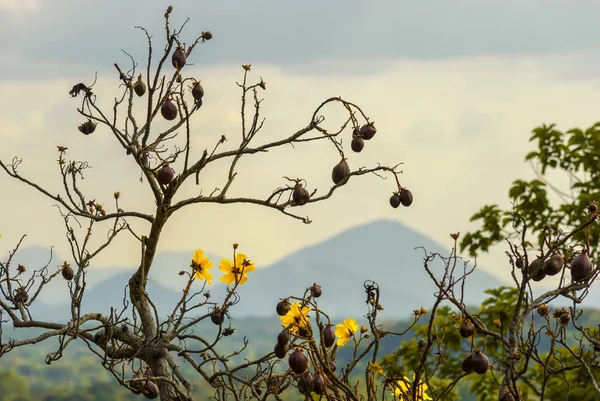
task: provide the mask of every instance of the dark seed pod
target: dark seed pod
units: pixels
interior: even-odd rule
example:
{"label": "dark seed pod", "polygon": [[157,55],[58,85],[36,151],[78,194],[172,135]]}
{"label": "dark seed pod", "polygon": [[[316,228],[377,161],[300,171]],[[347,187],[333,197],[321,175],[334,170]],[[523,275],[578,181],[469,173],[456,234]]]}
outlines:
{"label": "dark seed pod", "polygon": [[205,31],[207,32],[202,32],[201,37],[203,40],[207,40],[207,41],[212,39],[213,37],[212,33],[209,31]]}
{"label": "dark seed pod", "polygon": [[88,135],[94,132],[96,128],[97,124],[90,120],[89,120],[84,123],[81,124],[78,128],[79,131],[85,135]]}
{"label": "dark seed pod", "polygon": [[179,45],[174,52],[172,56],[172,63],[173,67],[177,69],[181,69],[185,66],[186,62],[186,56],[184,51]]}
{"label": "dark seed pod", "polygon": [[470,354],[466,357],[465,357],[462,363],[461,367],[463,371],[464,372],[468,374],[472,372],[473,371],[472,362],[472,355]]}
{"label": "dark seed pod", "polygon": [[566,325],[568,325],[570,321],[570,313],[567,312],[560,315],[560,320],[561,324]]}
{"label": "dark seed pod", "polygon": [[278,344],[282,346],[286,346],[289,343],[290,339],[289,331],[287,329],[283,329],[278,335],[277,340]]}
{"label": "dark seed pod", "polygon": [[571,269],[571,277],[573,281],[581,281],[585,279],[592,271],[592,265],[586,249],[582,253],[572,260],[570,265]]}
{"label": "dark seed pod", "polygon": [[310,394],[311,391],[313,391],[314,383],[314,378],[311,372],[307,371],[306,370],[298,379],[298,390],[299,390],[301,394]]}
{"label": "dark seed pod", "polygon": [[153,382],[149,381],[145,383],[143,390],[143,394],[146,398],[150,399],[154,399],[158,398],[159,394],[159,390],[157,385]]}
{"label": "dark seed pod", "polygon": [[335,330],[333,326],[334,325],[329,325],[324,328],[323,334],[324,342],[325,347],[328,348],[332,346],[335,342]]}
{"label": "dark seed pod", "polygon": [[537,282],[542,280],[544,279],[546,275],[541,267],[543,267],[543,264],[542,259],[539,258],[532,261],[528,267],[528,275],[530,275],[535,274],[530,278]]}
{"label": "dark seed pod", "polygon": [[279,376],[269,376],[269,377],[266,382],[268,388],[271,393],[275,394],[279,394],[283,392],[287,387],[287,385],[285,385],[284,380]]}
{"label": "dark seed pod", "polygon": [[[144,383],[141,381],[134,381],[130,382],[130,384],[131,389],[132,387],[132,392],[137,395],[138,394],[142,392],[144,387]],[[135,372],[133,376],[132,377],[133,379],[137,379],[141,377],[140,376],[139,372]]]}
{"label": "dark seed pod", "polygon": [[300,374],[304,372],[308,367],[308,359],[300,350],[296,349],[290,356],[288,362],[290,367],[296,374]]}
{"label": "dark seed pod", "polygon": [[165,119],[170,121],[175,119],[176,118],[178,114],[178,110],[176,105],[175,104],[172,100],[166,100],[161,107],[161,114]]}
{"label": "dark seed pod", "polygon": [[334,183],[334,184],[338,184],[344,182],[342,181],[347,181],[347,177],[350,173],[350,169],[346,159],[343,159],[333,168],[332,173],[332,179]]}
{"label": "dark seed pod", "polygon": [[298,185],[300,184],[296,185],[293,191],[292,196],[293,200],[296,205],[301,206],[305,204],[309,201],[310,195],[310,193],[304,188],[300,185]]}
{"label": "dark seed pod", "polygon": [[377,130],[374,125],[374,123],[368,123],[370,124],[363,125],[360,130],[362,136],[365,140],[369,140],[372,139],[375,134],[376,134]]}
{"label": "dark seed pod", "polygon": [[287,346],[283,345],[282,346],[279,342],[275,344],[274,348],[274,352],[277,358],[282,359],[286,356],[287,352]]}
{"label": "dark seed pod", "polygon": [[313,383],[313,390],[316,394],[321,395],[325,393],[327,385],[326,377],[322,373],[318,373],[314,376]]}
{"label": "dark seed pod", "polygon": [[167,164],[166,164],[158,170],[156,176],[159,183],[163,185],[167,185],[173,180],[174,176],[174,170]]}
{"label": "dark seed pod", "polygon": [[304,327],[299,327],[298,330],[298,336],[307,338],[308,337],[310,336],[310,333],[308,329]]}
{"label": "dark seed pod", "polygon": [[196,81],[192,89],[192,95],[196,101],[201,100],[204,95],[204,90],[200,83]]}
{"label": "dark seed pod", "polygon": [[518,259],[517,257],[515,264],[517,268],[522,269],[523,269],[524,265],[523,259],[519,257]]}
{"label": "dark seed pod", "polygon": [[143,81],[142,78],[142,74],[139,74],[138,79],[134,85],[133,88],[135,92],[139,97],[143,96],[146,92],[146,85]]}
{"label": "dark seed pod", "polygon": [[315,298],[319,298],[322,294],[322,290],[321,286],[315,284],[309,288],[312,296]]}
{"label": "dark seed pod", "polygon": [[545,274],[549,276],[553,276],[560,273],[564,266],[564,260],[560,254],[555,254],[548,259],[544,264],[542,269]]}
{"label": "dark seed pod", "polygon": [[474,371],[479,374],[483,374],[486,373],[489,367],[489,361],[487,356],[483,352],[479,351],[475,351],[471,358],[471,364]]}
{"label": "dark seed pod", "polygon": [[359,153],[363,150],[364,146],[365,143],[363,138],[359,136],[354,136],[351,142],[351,148],[354,152]]}
{"label": "dark seed pod", "polygon": [[65,263],[62,268],[61,273],[64,279],[68,280],[69,281],[73,279],[74,277],[74,271],[70,266],[69,264]]}
{"label": "dark seed pod", "polygon": [[224,312],[220,310],[215,310],[211,315],[210,317],[212,322],[216,325],[220,325],[224,322],[225,318],[225,312]]}
{"label": "dark seed pod", "polygon": [[334,372],[336,371],[337,367],[337,366],[335,362],[330,360],[328,364],[331,371]]}
{"label": "dark seed pod", "polygon": [[412,192],[407,189],[404,189],[400,191],[399,195],[401,202],[403,206],[408,207],[412,204],[413,201],[413,197]]}
{"label": "dark seed pod", "polygon": [[598,206],[594,203],[591,204],[587,206],[589,213],[594,213],[598,210]]}
{"label": "dark seed pod", "polygon": [[467,338],[471,336],[475,333],[475,329],[473,324],[469,322],[464,322],[461,326],[459,330],[461,337],[466,338]]}
{"label": "dark seed pod", "polygon": [[390,205],[394,208],[398,208],[401,203],[401,199],[399,195],[396,193],[395,193],[390,197],[389,201]]}
{"label": "dark seed pod", "polygon": [[27,302],[28,300],[28,294],[25,288],[23,287],[19,287],[13,291],[13,295],[15,303],[19,304],[23,304]]}
{"label": "dark seed pod", "polygon": [[283,300],[279,302],[276,307],[277,314],[280,316],[284,316],[288,313],[290,309],[290,305],[288,300]]}

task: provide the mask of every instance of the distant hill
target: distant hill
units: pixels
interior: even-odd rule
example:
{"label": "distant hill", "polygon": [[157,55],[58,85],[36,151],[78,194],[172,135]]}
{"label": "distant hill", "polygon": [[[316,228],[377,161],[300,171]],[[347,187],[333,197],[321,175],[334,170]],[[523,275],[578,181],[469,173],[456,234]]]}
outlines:
{"label": "distant hill", "polygon": [[[423,267],[424,250],[414,248],[422,246],[428,251],[447,255],[448,251],[435,242],[398,222],[389,220],[379,220],[374,222],[349,229],[322,242],[296,252],[265,268],[260,268],[251,274],[250,280],[240,288],[241,302],[231,310],[234,317],[273,316],[275,304],[281,298],[293,295],[301,296],[306,288],[315,282],[323,287],[323,295],[319,300],[321,307],[333,317],[363,316],[366,312],[364,281],[375,280],[381,287],[381,302],[385,309],[382,317],[388,319],[404,319],[413,309],[430,306],[436,289]],[[161,316],[171,310],[180,296],[186,279],[177,273],[189,265],[190,252],[168,251],[157,255],[148,285],[148,291],[153,298]],[[84,312],[99,311],[107,313],[111,306],[122,307],[125,287],[134,268],[117,267],[109,269],[89,269],[88,274],[89,285],[83,303]],[[47,316],[61,315],[68,298],[67,284],[61,277],[48,286],[46,295],[33,310]],[[477,269],[469,278],[465,291],[465,303],[470,304],[480,303],[484,298],[483,290],[504,284],[481,269]],[[34,247],[23,249],[15,261],[32,267],[46,264],[50,255],[48,249]],[[223,284],[219,284],[217,278],[209,288],[214,300],[222,299],[224,292]],[[60,255],[55,255],[49,268],[54,269],[64,260]],[[220,258],[209,255],[215,263],[214,274],[218,276],[217,264]],[[433,267],[439,273],[443,269],[438,260]],[[199,282],[196,289],[202,288]]]}

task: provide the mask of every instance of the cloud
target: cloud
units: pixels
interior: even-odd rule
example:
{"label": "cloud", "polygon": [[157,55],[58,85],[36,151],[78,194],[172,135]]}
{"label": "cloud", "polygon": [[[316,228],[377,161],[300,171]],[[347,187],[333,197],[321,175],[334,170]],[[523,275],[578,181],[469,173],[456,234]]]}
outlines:
{"label": "cloud", "polygon": [[[327,202],[304,206],[299,214],[311,216],[313,223],[306,226],[275,211],[249,205],[197,205],[175,215],[162,233],[161,250],[204,248],[215,254],[229,255],[231,243],[237,240],[261,267],[301,247],[320,241],[344,229],[382,217],[396,219],[448,246],[448,233],[474,228],[468,218],[484,203],[497,203],[508,208],[507,189],[514,178],[532,176],[529,167],[521,161],[530,148],[528,140],[531,129],[543,122],[559,122],[559,129],[591,125],[596,119],[600,94],[588,78],[577,81],[557,80],[553,65],[573,56],[540,57],[489,57],[449,60],[394,60],[379,74],[349,75],[316,75],[280,66],[254,64],[251,78],[262,76],[268,85],[261,108],[267,120],[257,143],[281,138],[306,125],[315,108],[327,97],[340,95],[360,105],[378,127],[378,134],[360,154],[348,153],[351,167],[404,162],[400,183],[413,191],[415,200],[411,208],[391,209],[387,203],[395,182],[372,176],[353,179]],[[153,212],[154,202],[134,166],[106,128],[99,127],[93,135],[83,136],[76,129],[81,120],[75,110],[81,99],[72,99],[66,94],[78,77],[0,82],[1,160],[6,161],[16,155],[25,157],[19,171],[58,194],[62,188],[58,176],[56,145],[67,145],[69,158],[88,160],[93,169],[87,170],[81,188],[110,210],[114,209],[113,191],[121,191],[121,208]],[[330,173],[339,156],[334,148],[320,141],[244,157],[239,164],[240,173],[230,190],[232,195],[266,197],[274,188],[286,184],[281,176],[302,177],[321,194],[330,184]],[[187,67],[185,73],[201,79],[206,91],[204,106],[192,122],[193,146],[197,153],[213,147],[223,133],[229,138],[223,149],[233,148],[239,139],[239,82],[242,70],[238,64]],[[4,177],[0,178],[4,195],[0,197],[2,248],[9,249],[23,233],[28,234],[26,245],[56,245],[60,254],[69,255],[62,220],[51,202],[23,184]],[[132,236],[127,234],[94,263],[94,267],[117,265],[136,265],[140,248]],[[202,172],[199,186],[186,186],[185,195],[209,192],[223,185],[227,163],[218,163]],[[109,112],[119,85],[115,75],[102,74],[94,88],[100,106]],[[480,258],[480,265],[503,278],[509,277],[502,269],[502,249]],[[323,109],[326,128],[339,128],[344,114],[340,106]],[[100,244],[110,226],[104,224],[94,227],[94,242]],[[345,60],[330,60],[319,67],[333,71]],[[147,223],[132,224],[139,236],[148,228]],[[155,126],[156,130],[169,126],[162,121]]]}
{"label": "cloud", "polygon": [[[434,60],[462,57],[506,55],[541,55],[586,52],[600,49],[600,27],[595,21],[600,9],[600,3],[591,0],[572,3],[556,0],[507,1],[503,0],[480,1],[462,0],[449,2],[425,0],[419,2],[390,0],[371,2],[360,0],[331,0],[326,3],[313,0],[294,4],[274,0],[203,2],[178,1],[171,19],[174,27],[181,25],[187,16],[192,17],[181,36],[183,42],[189,43],[205,29],[214,32],[213,42],[199,49],[192,61],[201,66],[220,64],[263,63],[273,65],[300,66],[328,59],[346,59],[337,74],[378,71],[398,58]],[[24,9],[35,9],[36,13],[28,13],[25,20],[15,19],[12,13],[0,14],[0,34],[5,39],[0,45],[0,72],[4,79],[26,79],[32,76],[70,76],[76,71],[82,74],[84,64],[91,72],[101,68],[111,68],[113,60],[128,61],[121,48],[137,57],[146,51],[146,41],[142,32],[133,27],[139,25],[147,27],[156,41],[155,50],[160,50],[164,44],[163,14],[166,4],[157,0],[105,1],[99,3],[58,0],[52,2],[14,1],[4,0],[3,4]]]}
{"label": "cloud", "polygon": [[0,0],[0,11],[10,12],[13,16],[25,12],[29,12],[37,10],[40,6],[40,2],[37,0]]}

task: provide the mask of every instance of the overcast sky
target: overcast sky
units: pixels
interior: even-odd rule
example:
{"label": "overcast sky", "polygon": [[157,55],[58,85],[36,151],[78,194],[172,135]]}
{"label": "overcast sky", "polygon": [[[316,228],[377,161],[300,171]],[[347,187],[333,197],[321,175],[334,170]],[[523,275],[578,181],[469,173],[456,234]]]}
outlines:
{"label": "overcast sky", "polygon": [[[474,228],[468,219],[485,202],[510,207],[506,192],[513,179],[532,176],[530,167],[521,161],[530,148],[528,140],[532,127],[555,121],[560,128],[587,127],[597,121],[600,102],[600,27],[596,21],[600,8],[598,1],[400,1],[396,0],[250,1],[174,1],[173,25],[190,18],[182,37],[189,42],[203,30],[211,30],[215,38],[196,51],[184,72],[201,80],[206,92],[203,108],[192,122],[196,151],[212,147],[222,133],[233,139],[239,137],[239,91],[235,83],[242,77],[241,64],[252,64],[252,78],[267,81],[262,108],[267,120],[260,143],[287,135],[306,125],[315,107],[325,98],[338,95],[359,104],[377,125],[378,133],[361,154],[349,153],[351,167],[404,162],[401,183],[413,191],[415,202],[410,208],[391,209],[387,203],[395,184],[370,175],[353,179],[328,202],[305,206],[302,211],[314,220],[309,226],[270,210],[246,206],[197,206],[175,216],[165,230],[160,249],[192,250],[200,246],[216,254],[229,255],[231,243],[237,240],[259,267],[345,229],[380,218],[395,219],[447,246],[450,233]],[[147,41],[136,25],[144,25],[154,36],[157,51],[164,46],[163,16],[167,3],[151,0],[122,1],[0,0],[0,125],[0,158],[25,157],[20,172],[58,193],[59,189],[55,145],[69,146],[68,157],[88,160],[93,168],[87,172],[85,181],[90,197],[110,206],[114,190],[122,192],[122,206],[152,212],[153,201],[130,161],[105,128],[86,137],[77,132],[79,99],[71,99],[67,92],[76,82],[91,82],[98,71],[97,102],[109,108],[119,86],[113,63],[127,65],[128,59],[121,48],[143,62]],[[338,156],[335,150],[323,143],[243,158],[233,193],[263,197],[282,184],[281,175],[307,178],[311,188],[326,188]],[[28,234],[26,245],[55,245],[63,255],[68,255],[61,219],[48,200],[23,185],[1,176],[0,216],[1,254],[23,234]],[[134,241],[126,238],[97,261],[95,266],[135,265],[138,255]],[[501,278],[508,278],[508,268],[503,265],[502,246],[478,261],[484,268]],[[204,175],[203,191],[222,185],[223,166],[216,165]],[[340,109],[330,108],[325,126],[336,129],[342,123]],[[191,186],[189,195],[200,190]]]}

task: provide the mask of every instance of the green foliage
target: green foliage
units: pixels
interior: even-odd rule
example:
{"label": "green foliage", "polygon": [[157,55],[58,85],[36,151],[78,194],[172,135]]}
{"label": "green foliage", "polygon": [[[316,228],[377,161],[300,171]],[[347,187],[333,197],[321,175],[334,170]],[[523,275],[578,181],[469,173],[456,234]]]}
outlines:
{"label": "green foliage", "polygon": [[[467,250],[471,256],[476,256],[478,252],[487,252],[490,246],[519,234],[509,228],[520,229],[524,222],[530,232],[537,235],[538,244],[542,243],[545,229],[550,228],[555,234],[560,229],[572,229],[584,223],[589,218],[585,208],[593,202],[600,200],[600,121],[585,130],[574,128],[564,132],[555,129],[555,124],[541,126],[534,129],[530,138],[530,142],[536,142],[537,149],[528,153],[524,159],[534,165],[538,177],[529,181],[520,179],[514,181],[508,193],[513,206],[511,210],[504,210],[496,204],[484,205],[470,220],[482,222],[480,228],[463,236],[460,246],[461,250]],[[573,237],[576,242],[598,243],[600,239],[600,228],[594,225],[589,232],[581,231]],[[560,172],[569,183],[567,188],[562,188],[549,182],[550,172]],[[555,193],[560,201],[551,203],[549,192]],[[519,214],[523,220],[514,218],[514,213]]]}

